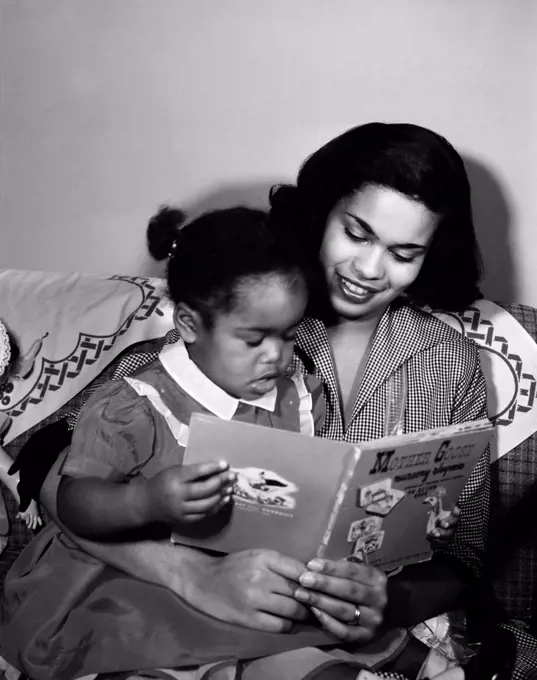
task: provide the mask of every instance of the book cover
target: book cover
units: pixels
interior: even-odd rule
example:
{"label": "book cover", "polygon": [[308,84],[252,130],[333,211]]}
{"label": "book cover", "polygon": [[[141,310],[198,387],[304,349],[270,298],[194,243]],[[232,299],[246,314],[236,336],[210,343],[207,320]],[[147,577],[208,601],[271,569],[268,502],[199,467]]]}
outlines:
{"label": "book cover", "polygon": [[185,464],[225,458],[238,477],[230,507],[207,521],[176,528],[171,538],[176,542],[225,553],[256,548],[272,549],[305,562],[316,555],[334,559],[348,558],[355,554],[366,555],[369,563],[389,571],[403,565],[426,560],[432,553],[427,535],[456,502],[472,470],[488,444],[494,429],[488,420],[372,441],[357,445],[233,421],[225,421],[203,414],[194,414],[191,418],[189,440],[184,459]]}
{"label": "book cover", "polygon": [[388,571],[409,564],[427,560],[432,556],[432,550],[427,537],[435,527],[437,521],[449,515],[457,501],[467,480],[490,440],[494,429],[487,419],[419,433],[391,437],[360,444],[361,454],[329,532],[325,536],[317,555],[335,559],[365,553],[368,563]]}
{"label": "book cover", "polygon": [[223,458],[238,475],[230,507],[209,520],[177,528],[172,535],[172,541],[225,553],[256,548],[272,549],[304,561],[314,557],[336,503],[343,498],[339,492],[352,475],[359,453],[355,445],[234,421],[225,421],[209,415],[196,413],[191,418],[188,444],[184,458],[184,465]]}

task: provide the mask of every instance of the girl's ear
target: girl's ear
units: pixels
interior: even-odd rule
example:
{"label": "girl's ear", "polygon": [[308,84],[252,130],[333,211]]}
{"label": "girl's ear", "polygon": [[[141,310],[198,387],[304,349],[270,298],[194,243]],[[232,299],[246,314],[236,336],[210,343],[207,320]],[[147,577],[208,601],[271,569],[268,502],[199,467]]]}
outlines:
{"label": "girl's ear", "polygon": [[187,304],[180,302],[175,306],[174,315],[174,323],[177,331],[185,344],[192,344],[198,339],[202,322],[202,320],[198,312],[190,308]]}

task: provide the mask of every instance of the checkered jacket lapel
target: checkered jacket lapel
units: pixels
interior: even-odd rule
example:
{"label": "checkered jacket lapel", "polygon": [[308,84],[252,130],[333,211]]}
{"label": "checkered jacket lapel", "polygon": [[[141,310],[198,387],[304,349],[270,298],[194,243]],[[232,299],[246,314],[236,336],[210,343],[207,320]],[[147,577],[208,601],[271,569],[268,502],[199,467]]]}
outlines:
{"label": "checkered jacket lapel", "polygon": [[446,325],[431,326],[430,317],[427,313],[408,305],[398,306],[392,305],[383,315],[378,325],[360,388],[349,425],[354,421],[379,387],[409,359],[421,352],[439,344],[453,339],[453,330]]}
{"label": "checkered jacket lapel", "polygon": [[[454,331],[444,323],[430,324],[430,314],[405,304],[401,305],[393,304],[386,311],[379,322],[353,412],[347,427],[349,429],[376,392],[408,359],[436,345],[453,340]],[[324,384],[329,404],[339,405],[339,391],[329,342],[324,323],[308,316],[301,325],[297,335],[294,368],[301,367],[305,372],[316,375]],[[339,407],[331,415],[331,437],[344,438],[344,428]]]}

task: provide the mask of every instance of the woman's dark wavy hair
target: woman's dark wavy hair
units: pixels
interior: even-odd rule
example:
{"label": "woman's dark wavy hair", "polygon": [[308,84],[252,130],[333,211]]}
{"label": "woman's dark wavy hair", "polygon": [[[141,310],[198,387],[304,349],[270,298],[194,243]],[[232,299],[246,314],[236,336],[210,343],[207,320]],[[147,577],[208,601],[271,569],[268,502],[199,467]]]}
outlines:
{"label": "woman's dark wavy hair", "polygon": [[445,311],[460,311],[482,297],[479,287],[482,265],[473,222],[469,182],[462,158],[445,138],[425,128],[411,124],[370,123],[350,129],[325,145],[306,160],[299,171],[296,185],[281,185],[273,187],[270,194],[271,215],[296,229],[310,255],[318,256],[328,216],[339,201],[368,185],[376,185],[392,189],[423,204],[440,218],[421,270],[416,280],[406,291],[406,298],[415,304]]}
{"label": "woman's dark wavy hair", "polygon": [[306,285],[309,279],[308,260],[298,246],[293,235],[285,232],[280,222],[271,219],[266,212],[245,207],[239,207],[209,212],[185,224],[186,216],[181,210],[164,205],[150,220],[147,230],[147,243],[150,254],[158,261],[168,258],[167,271],[168,294],[174,303],[184,302],[199,313],[207,328],[211,328],[216,314],[229,312],[234,308],[243,287],[268,276],[280,277],[282,284],[292,287]]}

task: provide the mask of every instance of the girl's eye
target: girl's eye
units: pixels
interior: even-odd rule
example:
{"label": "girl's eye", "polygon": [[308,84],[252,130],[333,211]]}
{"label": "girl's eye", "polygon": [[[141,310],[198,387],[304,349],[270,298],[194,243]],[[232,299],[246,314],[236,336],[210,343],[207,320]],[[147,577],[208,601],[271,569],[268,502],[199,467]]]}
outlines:
{"label": "girl's eye", "polygon": [[360,243],[364,243],[368,241],[369,240],[367,237],[360,233],[356,233],[353,229],[345,225],[344,229],[345,233],[349,238],[355,242]]}
{"label": "girl's eye", "polygon": [[258,338],[260,339],[252,339],[246,340],[244,341],[247,346],[253,348],[259,347],[261,344],[263,340],[263,338]]}

